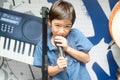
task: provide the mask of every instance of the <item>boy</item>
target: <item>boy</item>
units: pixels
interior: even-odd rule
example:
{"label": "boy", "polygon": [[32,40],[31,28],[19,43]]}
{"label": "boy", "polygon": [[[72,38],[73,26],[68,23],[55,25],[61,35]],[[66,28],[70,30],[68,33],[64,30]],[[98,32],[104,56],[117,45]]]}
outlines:
{"label": "boy", "polygon": [[[74,8],[71,3],[61,0],[57,0],[51,7],[49,12],[48,23],[50,27],[51,32],[49,33],[48,34],[47,50],[48,62],[48,73],[49,77],[53,79],[54,80],[91,80],[89,75],[85,66],[85,63],[89,62],[90,58],[88,53],[90,49],[91,49],[93,45],[92,44],[80,31],[76,29],[72,29],[72,26],[74,23],[76,16]],[[34,55],[34,65],[37,66],[42,66],[42,41],[40,41],[36,47],[36,49]],[[63,49],[62,50],[64,51],[65,57],[59,55],[58,47]]]}

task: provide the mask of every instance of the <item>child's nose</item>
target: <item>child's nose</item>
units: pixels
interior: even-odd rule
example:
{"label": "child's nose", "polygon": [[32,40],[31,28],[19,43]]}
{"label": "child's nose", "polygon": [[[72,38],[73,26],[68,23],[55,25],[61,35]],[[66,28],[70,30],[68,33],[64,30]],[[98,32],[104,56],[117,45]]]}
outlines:
{"label": "child's nose", "polygon": [[65,29],[63,28],[62,27],[59,31],[59,34],[63,35],[65,33]]}

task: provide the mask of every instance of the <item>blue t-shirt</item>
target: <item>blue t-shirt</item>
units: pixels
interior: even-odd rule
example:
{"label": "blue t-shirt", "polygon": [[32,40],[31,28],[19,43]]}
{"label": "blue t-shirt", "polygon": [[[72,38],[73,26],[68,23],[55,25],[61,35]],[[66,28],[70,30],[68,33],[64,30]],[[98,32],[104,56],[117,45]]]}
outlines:
{"label": "blue t-shirt", "polygon": [[[63,71],[54,76],[52,76],[54,80],[91,80],[91,79],[85,66],[85,63],[79,61],[74,58],[68,54],[66,52],[66,55],[64,56],[66,56],[68,60],[68,64],[66,69]],[[85,52],[89,52],[89,51],[93,46],[91,42],[87,39],[88,38],[84,36],[79,30],[75,29],[71,29],[70,33],[68,34],[66,38],[68,42],[68,43],[72,48]],[[51,33],[49,34],[48,35],[47,48],[48,64],[49,65],[57,65],[56,62],[59,56],[59,53],[57,49],[53,44],[52,46],[51,39]],[[34,57],[34,63],[32,63],[36,66],[42,66],[42,39],[37,45],[35,50]]]}

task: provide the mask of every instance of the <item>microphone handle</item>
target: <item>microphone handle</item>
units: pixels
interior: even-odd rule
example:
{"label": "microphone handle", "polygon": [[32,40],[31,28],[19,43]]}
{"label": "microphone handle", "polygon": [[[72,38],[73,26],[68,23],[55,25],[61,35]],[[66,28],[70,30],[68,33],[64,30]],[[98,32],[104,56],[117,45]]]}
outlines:
{"label": "microphone handle", "polygon": [[[65,57],[65,54],[62,48],[62,47],[59,46],[58,48],[59,52],[59,56],[64,57]],[[66,72],[66,67],[64,69]]]}
{"label": "microphone handle", "polygon": [[59,53],[60,56],[65,57],[64,51],[63,51],[62,47],[58,47]]}

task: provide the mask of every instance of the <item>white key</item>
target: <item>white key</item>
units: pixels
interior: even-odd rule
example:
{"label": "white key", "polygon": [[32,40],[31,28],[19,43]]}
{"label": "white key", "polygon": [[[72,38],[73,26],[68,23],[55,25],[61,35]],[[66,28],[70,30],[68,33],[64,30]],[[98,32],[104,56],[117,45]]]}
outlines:
{"label": "white key", "polygon": [[15,48],[15,53],[18,53],[19,45],[19,41],[16,41],[16,48],[15,46],[16,50]]}
{"label": "white key", "polygon": [[30,56],[33,57],[34,50],[35,46],[33,45],[32,44],[31,49]]}
{"label": "white key", "polygon": [[20,47],[20,54],[22,54],[23,46],[23,42],[21,42]]}
{"label": "white key", "polygon": [[9,41],[9,38],[6,38],[6,41],[5,50],[7,50]]}
{"label": "white key", "polygon": [[25,44],[25,48],[24,55],[27,56],[28,56],[29,52],[30,44],[26,43]]}
{"label": "white key", "polygon": [[14,52],[15,40],[11,39],[10,48],[10,52]]}
{"label": "white key", "polygon": [[4,43],[5,38],[1,36],[0,39],[0,49],[3,49]]}
{"label": "white key", "polygon": [[21,48],[22,52],[21,52],[23,56],[25,53],[24,54],[25,50],[25,43],[23,42],[22,41],[23,45]]}

